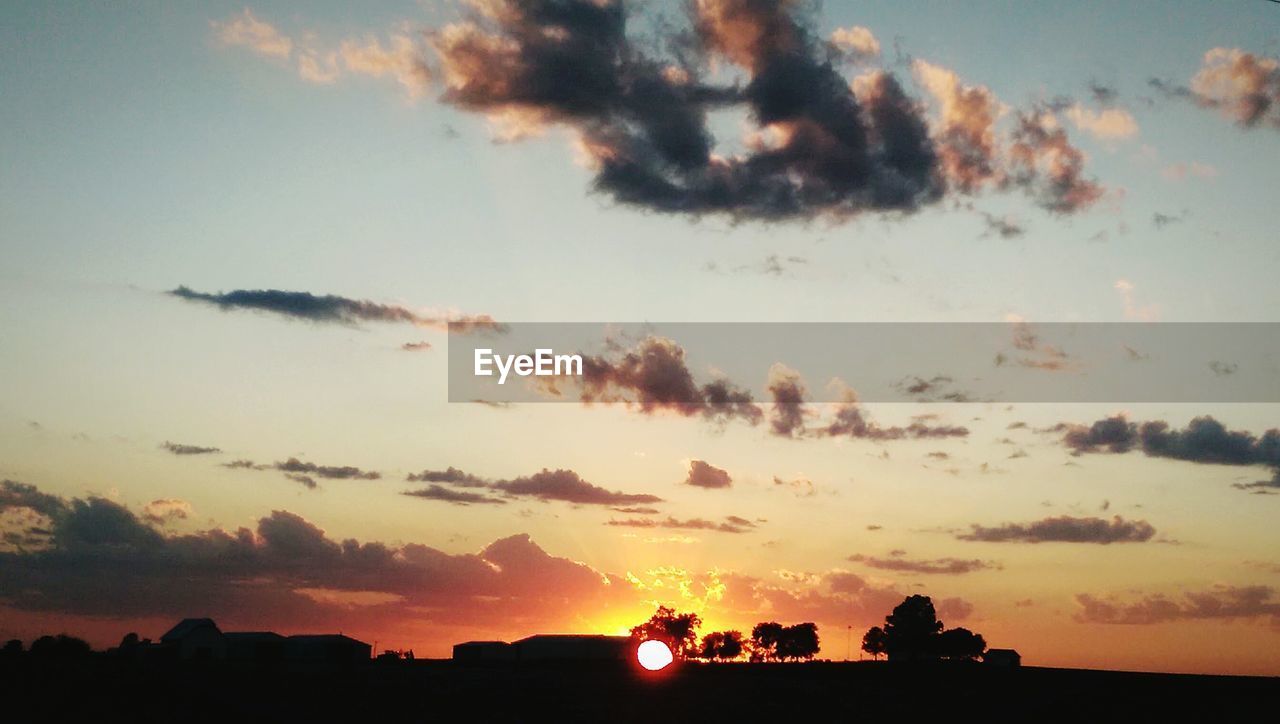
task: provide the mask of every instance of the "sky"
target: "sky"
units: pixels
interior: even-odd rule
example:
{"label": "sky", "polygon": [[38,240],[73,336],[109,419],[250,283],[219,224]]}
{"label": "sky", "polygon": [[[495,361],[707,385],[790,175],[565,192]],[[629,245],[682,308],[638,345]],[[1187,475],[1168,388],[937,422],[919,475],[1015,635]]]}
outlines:
{"label": "sky", "polygon": [[[226,630],[341,631],[378,644],[443,657],[454,642],[553,632],[622,633],[662,603],[701,614],[705,630],[816,620],[826,658],[857,657],[859,636],[909,593],[932,595],[946,624],[967,626],[1034,665],[1280,675],[1280,560],[1275,551],[1280,438],[1274,404],[935,402],[818,404],[814,393],[786,399],[782,376],[738,380],[758,414],[718,420],[685,404],[449,403],[446,321],[471,321],[480,330],[527,322],[1278,322],[1280,257],[1272,198],[1280,179],[1280,6],[1266,2],[1132,4],[617,2],[422,2],[7,4],[0,14],[0,519],[0,638],[68,630],[105,647],[132,630],[156,638],[182,616],[213,615]],[[665,374],[710,383],[718,370],[680,361],[677,340],[632,340],[655,378],[608,377],[616,397],[638,403]]]}

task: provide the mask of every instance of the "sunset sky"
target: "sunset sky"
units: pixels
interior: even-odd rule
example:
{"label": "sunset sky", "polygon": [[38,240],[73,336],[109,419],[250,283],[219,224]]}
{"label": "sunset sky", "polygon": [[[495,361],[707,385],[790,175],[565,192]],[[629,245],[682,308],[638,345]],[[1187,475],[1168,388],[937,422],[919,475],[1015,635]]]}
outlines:
{"label": "sunset sky", "polygon": [[[909,593],[930,594],[948,626],[964,625],[1033,665],[1280,675],[1280,409],[1274,404],[817,403],[830,380],[805,378],[804,402],[787,403],[785,366],[731,381],[751,396],[743,414],[717,418],[687,404],[449,403],[446,322],[471,321],[480,335],[528,322],[1279,322],[1280,5],[1262,1],[1138,3],[824,2],[407,1],[382,3],[5,3],[0,16],[0,640],[67,631],[107,647],[131,630],[155,639],[180,617],[210,615],[226,630],[336,631],[422,656],[446,656],[453,642],[555,632],[623,633],[662,603],[701,614],[705,630],[817,621],[826,658],[857,657],[859,637]],[[720,377],[714,365],[678,364],[679,339],[628,342],[700,387]],[[1222,358],[1205,379],[1263,373],[1280,386],[1280,367],[1251,371]],[[653,391],[617,374],[611,392],[634,403]]]}

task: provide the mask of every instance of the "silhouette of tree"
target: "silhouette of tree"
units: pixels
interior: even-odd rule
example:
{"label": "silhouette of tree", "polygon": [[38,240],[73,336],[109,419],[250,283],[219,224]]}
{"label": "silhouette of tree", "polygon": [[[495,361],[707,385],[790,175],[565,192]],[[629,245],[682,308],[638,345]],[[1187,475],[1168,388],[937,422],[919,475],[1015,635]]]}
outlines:
{"label": "silhouette of tree", "polygon": [[816,624],[809,622],[786,626],[773,622],[761,622],[752,629],[751,648],[751,661],[805,660],[812,659],[819,651],[819,643]]}
{"label": "silhouette of tree", "polygon": [[943,628],[943,623],[938,620],[933,603],[928,596],[912,595],[899,604],[885,620],[886,650],[891,657],[917,658],[923,655],[927,655],[934,649],[933,639]]}
{"label": "silhouette of tree", "polygon": [[726,631],[724,632],[712,632],[703,637],[701,647],[700,658],[708,660],[718,659],[723,660],[735,659],[743,653],[744,644],[741,632],[735,631]]}
{"label": "silhouette of tree", "polygon": [[30,653],[34,658],[57,659],[67,659],[78,658],[90,654],[92,650],[89,644],[84,640],[64,634],[60,634],[55,637],[47,635],[37,639],[31,644]]}
{"label": "silhouette of tree", "polygon": [[0,652],[4,657],[16,657],[21,655],[24,651],[23,642],[17,639],[11,639],[6,642]]}
{"label": "silhouette of tree", "polygon": [[882,628],[877,626],[872,628],[867,631],[862,640],[862,650],[870,654],[876,659],[887,652],[887,636]]}
{"label": "silhouette of tree", "polygon": [[960,660],[973,660],[982,655],[986,648],[986,643],[982,636],[974,633],[964,628],[955,628],[942,631],[936,638],[936,651],[938,655],[944,658]]}
{"label": "silhouette of tree", "polygon": [[778,659],[778,644],[784,634],[785,627],[775,622],[762,622],[753,627],[751,639],[751,661],[772,661]]}
{"label": "silhouette of tree", "polygon": [[701,618],[695,613],[679,613],[670,607],[660,606],[649,620],[631,629],[632,638],[644,640],[659,640],[667,644],[675,656],[681,658],[693,658],[699,653],[698,646],[697,629],[701,624]]}
{"label": "silhouette of tree", "polygon": [[776,649],[777,656],[782,659],[795,661],[812,659],[819,652],[819,642],[816,623],[807,622],[785,627],[779,640]]}
{"label": "silhouette of tree", "polygon": [[944,624],[938,619],[932,601],[928,596],[914,595],[908,597],[886,617],[884,628],[874,627],[865,633],[862,649],[877,657],[884,652],[891,659],[911,660],[926,658],[943,658],[961,660],[974,660],[987,649],[983,637],[963,628],[944,630]]}

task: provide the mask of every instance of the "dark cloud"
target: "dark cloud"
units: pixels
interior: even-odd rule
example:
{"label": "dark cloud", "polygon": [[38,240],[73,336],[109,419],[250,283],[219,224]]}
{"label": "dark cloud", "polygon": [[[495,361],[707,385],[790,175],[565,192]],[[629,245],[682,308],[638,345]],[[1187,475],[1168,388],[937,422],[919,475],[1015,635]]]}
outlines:
{"label": "dark cloud", "polygon": [[662,498],[648,494],[631,494],[608,490],[585,481],[574,471],[562,469],[553,470],[544,469],[532,475],[493,482],[492,487],[509,495],[520,497],[531,497],[546,501],[554,500],[587,505],[604,505],[649,504],[662,502]]}
{"label": "dark cloud", "polygon": [[1084,177],[1084,154],[1070,142],[1063,128],[1049,108],[1039,107],[1017,113],[1016,125],[1009,148],[1009,173],[1006,183],[1023,188],[1045,209],[1053,213],[1066,214],[1074,213],[1090,206],[1103,196],[1104,190],[1097,182]]}
{"label": "dark cloud", "polygon": [[[783,220],[823,216],[839,219],[866,212],[911,212],[942,199],[954,174],[944,172],[939,149],[956,145],[951,138],[931,139],[919,102],[908,96],[894,74],[874,70],[849,83],[833,66],[831,45],[811,32],[805,4],[731,0],[700,0],[688,3],[689,30],[678,29],[642,46],[627,35],[628,11],[640,5],[609,0],[495,0],[481,4],[469,19],[436,31],[432,41],[444,74],[443,103],[492,117],[502,128],[504,138],[517,138],[555,124],[572,130],[595,175],[593,188],[619,203],[657,212],[690,215],[722,214],[734,219]],[[1027,150],[1018,183],[1056,212],[1078,211],[1097,197],[1080,175],[1081,157],[1050,131],[1041,138],[1020,141]],[[744,112],[757,127],[742,153],[718,153],[707,112],[727,108]],[[731,85],[706,81],[712,65],[734,69],[742,81]],[[944,156],[952,166],[962,150]]]}
{"label": "dark cloud", "polygon": [[310,293],[269,289],[263,290],[234,290],[230,292],[208,293],[194,291],[184,285],[167,293],[188,301],[211,304],[225,311],[238,309],[260,311],[313,322],[356,325],[362,322],[406,323],[441,328],[453,323],[460,331],[475,330],[500,331],[502,326],[487,315],[465,316],[430,316],[416,313],[403,306],[383,304],[333,295],[315,295]]}
{"label": "dark cloud", "polygon": [[803,434],[805,425],[804,399],[807,393],[805,386],[798,373],[782,364],[775,364],[770,368],[767,388],[774,402],[770,421],[771,431],[776,435],[784,437],[792,437]]}
{"label": "dark cloud", "polygon": [[1119,94],[1118,90],[1113,86],[1104,84],[1095,80],[1089,83],[1089,92],[1094,101],[1100,105],[1105,106],[1109,106],[1114,104],[1118,100]]}
{"label": "dark cloud", "polygon": [[161,445],[161,448],[175,455],[183,456],[188,455],[193,455],[214,454],[222,452],[220,448],[175,443],[167,441]]}
{"label": "dark cloud", "polygon": [[727,516],[722,522],[718,522],[699,518],[681,520],[670,516],[664,519],[639,518],[621,519],[610,519],[605,525],[620,527],[676,529],[681,530],[703,530],[727,533],[746,533],[755,529],[756,525],[749,520],[736,516]]}
{"label": "dark cloud", "polygon": [[1109,598],[1100,598],[1090,594],[1078,594],[1075,599],[1081,608],[1073,617],[1081,623],[1148,625],[1179,621],[1231,620],[1268,618],[1273,626],[1280,626],[1280,600],[1272,587],[1263,585],[1241,586],[1220,585],[1206,590],[1187,592],[1177,598],[1159,594],[1146,594],[1135,600],[1124,602]]}
{"label": "dark cloud", "polygon": [[989,527],[973,524],[969,533],[958,534],[956,538],[967,541],[1032,543],[1051,542],[1104,544],[1149,541],[1155,535],[1156,529],[1144,520],[1132,521],[1116,516],[1110,521],[1099,518],[1079,518],[1067,516],[1059,516],[1026,523],[1011,523],[993,527]]}
{"label": "dark cloud", "polygon": [[[330,626],[352,630],[369,627],[371,616],[398,629],[416,619],[427,619],[434,626],[535,618],[556,621],[566,599],[606,606],[611,583],[625,586],[621,579],[605,576],[584,565],[548,555],[523,534],[497,540],[477,554],[452,555],[420,544],[397,545],[332,539],[313,523],[287,511],[275,511],[259,520],[255,528],[218,529],[183,535],[164,535],[120,504],[100,498],[62,499],[10,481],[0,485],[0,512],[18,508],[39,509],[47,519],[48,541],[40,550],[0,551],[0,583],[5,589],[5,606],[20,610],[115,617],[185,616],[197,611],[261,626]],[[372,600],[371,604],[354,607],[349,598]]]}
{"label": "dark cloud", "polygon": [[1006,216],[1001,217],[987,212],[980,212],[986,228],[983,237],[996,236],[1003,239],[1012,239],[1022,237],[1026,232],[1026,227],[1013,218]]}
{"label": "dark cloud", "polygon": [[1189,100],[1202,107],[1216,109],[1243,128],[1271,127],[1280,129],[1280,59],[1257,55],[1237,48],[1213,48],[1205,54],[1201,67],[1188,86],[1154,78],[1149,81],[1151,86],[1168,97]]}
{"label": "dark cloud", "polygon": [[478,493],[448,488],[437,484],[432,484],[426,488],[403,492],[404,495],[446,502],[459,505],[482,504],[506,504],[505,500]]}
{"label": "dark cloud", "polygon": [[417,342],[407,342],[402,344],[400,349],[403,351],[413,352],[422,351],[428,351],[434,347],[430,342],[424,341],[419,341]]}
{"label": "dark cloud", "polygon": [[[406,493],[418,497],[449,502],[463,502],[462,496],[449,494],[449,488],[482,489],[491,492],[490,496],[472,492],[467,496],[516,498],[531,498],[544,501],[561,501],[579,505],[623,506],[652,504],[662,502],[662,497],[646,494],[630,494],[606,489],[583,480],[575,471],[563,469],[551,470],[545,468],[536,474],[509,479],[490,480],[450,467],[443,471],[428,470],[406,477],[410,482],[430,482],[444,485],[433,485],[426,488],[427,494],[416,492]],[[466,502],[482,502],[477,497]],[[443,492],[432,492],[438,488]]]}
{"label": "dark cloud", "polygon": [[1159,212],[1155,212],[1152,217],[1152,223],[1156,229],[1163,229],[1168,226],[1180,223],[1184,220],[1184,216],[1179,214],[1167,214]]}
{"label": "dark cloud", "polygon": [[286,473],[285,476],[287,479],[292,480],[301,484],[305,487],[313,490],[318,488],[318,483],[314,478],[308,475],[297,473]]}
{"label": "dark cloud", "polygon": [[[1183,430],[1175,430],[1165,421],[1131,422],[1122,416],[1114,416],[1095,422],[1090,427],[1062,424],[1057,429],[1064,431],[1063,442],[1075,455],[1100,452],[1123,453],[1138,447],[1148,456],[1205,464],[1237,466],[1264,466],[1272,469],[1280,480],[1280,429],[1269,429],[1260,436],[1241,430],[1231,431],[1211,416],[1193,418]],[[1247,490],[1264,490],[1271,487],[1268,480],[1249,484],[1235,484],[1235,488]]]}
{"label": "dark cloud", "polygon": [[405,477],[408,482],[420,482],[443,483],[458,487],[486,487],[488,483],[483,479],[473,474],[465,472],[451,466],[444,470],[424,470],[419,473],[411,473]]}
{"label": "dark cloud", "polygon": [[690,466],[689,473],[684,483],[692,486],[713,489],[720,489],[729,488],[732,483],[730,475],[724,470],[713,466],[701,460],[692,460]]}
{"label": "dark cloud", "polygon": [[737,418],[755,426],[763,417],[763,411],[754,402],[750,393],[721,378],[699,386],[685,363],[685,351],[680,345],[666,338],[648,336],[630,350],[616,350],[612,356],[596,355],[583,355],[580,398],[584,402],[626,402],[636,405],[645,415],[667,410],[686,417],[699,416],[720,424]]}
{"label": "dark cloud", "polygon": [[273,464],[274,469],[289,473],[315,476],[326,479],[351,479],[376,480],[381,478],[381,474],[375,471],[365,471],[355,466],[327,466],[301,461],[296,458],[292,457],[283,462],[277,462]]}
{"label": "dark cloud", "polygon": [[827,437],[845,437],[883,442],[887,441],[909,439],[937,439],[969,436],[969,430],[963,426],[931,425],[923,420],[916,420],[906,427],[896,426],[884,427],[867,419],[852,390],[845,392],[846,401],[838,405],[833,419],[824,427],[820,428],[815,434]]}
{"label": "dark cloud", "polygon": [[654,515],[660,512],[655,508],[639,506],[624,506],[622,507],[614,507],[610,509],[613,511],[626,514],[639,515]]}
{"label": "dark cloud", "polygon": [[876,569],[908,573],[956,575],[984,570],[1001,569],[1000,565],[992,562],[973,559],[942,558],[934,559],[909,559],[900,551],[895,551],[887,557],[878,557],[859,554],[852,555],[847,559]]}

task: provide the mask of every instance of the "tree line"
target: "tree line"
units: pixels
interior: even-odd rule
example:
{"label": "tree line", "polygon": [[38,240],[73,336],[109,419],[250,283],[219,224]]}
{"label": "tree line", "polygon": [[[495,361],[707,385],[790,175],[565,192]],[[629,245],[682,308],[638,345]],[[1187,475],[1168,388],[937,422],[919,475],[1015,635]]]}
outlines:
{"label": "tree line", "polygon": [[810,622],[786,625],[775,622],[761,622],[754,626],[748,638],[738,630],[716,631],[699,637],[698,630],[702,623],[701,618],[695,613],[680,613],[667,606],[660,606],[647,621],[632,628],[631,635],[638,640],[659,640],[666,644],[677,658],[713,661],[727,661],[745,658],[754,662],[777,661],[806,661],[814,658],[820,649],[816,623]]}

